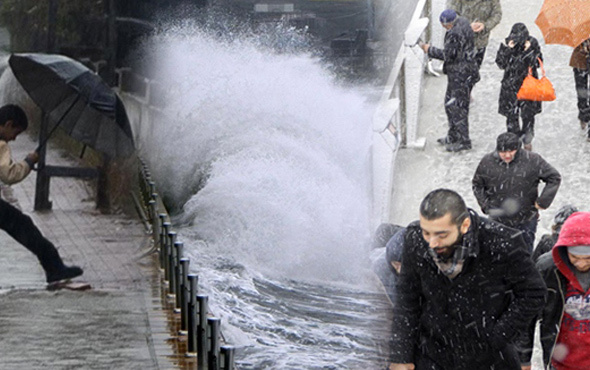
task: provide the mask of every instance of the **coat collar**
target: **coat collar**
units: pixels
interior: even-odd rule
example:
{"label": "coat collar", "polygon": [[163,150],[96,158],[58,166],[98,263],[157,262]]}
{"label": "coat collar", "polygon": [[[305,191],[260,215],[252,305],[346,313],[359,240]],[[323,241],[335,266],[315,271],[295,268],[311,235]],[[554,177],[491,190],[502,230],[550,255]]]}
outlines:
{"label": "coat collar", "polygon": [[479,234],[479,228],[481,220],[477,213],[473,209],[468,209],[470,220],[471,218],[471,225],[468,231],[463,237],[463,245],[467,247],[468,251],[467,256],[477,258],[480,249],[478,240]]}
{"label": "coat collar", "polygon": [[[473,209],[468,208],[469,216],[471,220],[471,225],[468,230],[463,236],[462,246],[466,247],[465,259],[473,258],[477,258],[479,254],[480,249],[478,239],[481,220],[477,213]],[[422,242],[425,247],[422,257],[430,261],[434,266],[434,261],[432,257],[429,252],[429,247],[427,242],[422,238]],[[419,222],[416,223],[419,229]]]}

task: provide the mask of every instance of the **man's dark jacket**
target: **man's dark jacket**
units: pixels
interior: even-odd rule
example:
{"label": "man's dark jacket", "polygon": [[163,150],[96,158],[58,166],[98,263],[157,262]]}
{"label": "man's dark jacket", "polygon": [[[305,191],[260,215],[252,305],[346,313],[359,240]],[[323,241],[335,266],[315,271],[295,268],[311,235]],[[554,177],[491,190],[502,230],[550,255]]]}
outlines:
{"label": "man's dark jacket", "polygon": [[545,253],[549,252],[556,243],[558,239],[559,233],[554,232],[550,234],[544,234],[541,238],[534,250],[532,256],[533,262],[537,262],[541,256]]}
{"label": "man's dark jacket", "polygon": [[474,34],[469,22],[465,17],[457,17],[452,28],[446,32],[444,39],[444,49],[440,49],[432,46],[428,48],[428,56],[432,58],[443,60],[443,72],[449,75],[449,79],[461,75],[464,79],[471,78],[473,84],[479,80],[479,73],[477,63],[475,59]]}
{"label": "man's dark jacket", "polygon": [[[472,181],[473,192],[483,212],[493,219],[506,225],[513,227],[538,217],[538,211],[535,205],[535,201],[544,209],[550,206],[557,192],[561,181],[561,177],[558,171],[544,160],[539,154],[519,148],[513,160],[509,163],[504,162],[496,151],[486,154],[479,163]],[[537,194],[540,180],[546,183],[541,195]]]}
{"label": "man's dark jacket", "polygon": [[397,288],[398,293],[394,311],[393,324],[392,363],[415,363],[422,357],[426,357],[445,369],[462,370],[487,370],[493,366],[497,369],[520,369],[520,362],[512,341],[518,333],[526,330],[528,324],[541,309],[545,300],[545,285],[539,273],[535,268],[522,238],[518,232],[505,226],[478,216],[475,212],[470,211],[471,225],[462,242],[470,249],[461,272],[452,280],[440,272],[429,252],[429,246],[422,236],[419,222],[414,222],[408,226],[402,254],[402,266]]}
{"label": "man's dark jacket", "polygon": [[[567,284],[567,279],[558,269],[555,264],[551,251],[540,256],[536,264],[537,269],[539,270],[546,284],[548,293],[547,300],[541,314],[540,331],[541,345],[543,350],[543,360],[546,367],[550,363],[553,347],[557,339],[561,323],[564,306],[565,291]],[[520,349],[520,355],[522,363],[530,363],[534,339],[534,333],[536,320],[533,320],[528,329],[528,335],[523,340]]]}

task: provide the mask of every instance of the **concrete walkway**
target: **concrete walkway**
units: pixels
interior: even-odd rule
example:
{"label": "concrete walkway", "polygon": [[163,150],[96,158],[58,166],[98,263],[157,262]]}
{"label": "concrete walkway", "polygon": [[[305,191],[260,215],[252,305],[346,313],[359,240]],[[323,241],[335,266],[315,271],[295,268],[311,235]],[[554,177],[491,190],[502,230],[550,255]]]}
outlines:
{"label": "concrete walkway", "polygon": [[[45,212],[33,212],[35,177],[33,173],[22,183],[13,186],[14,194],[24,212],[30,215],[42,231],[58,248],[66,263],[79,265],[86,270],[81,280],[91,283],[93,289],[83,292],[63,290],[50,292],[46,290],[44,274],[35,256],[4,233],[0,232],[2,255],[0,261],[0,369],[144,369],[175,368],[166,316],[160,297],[158,272],[151,257],[136,260],[149,246],[149,240],[142,224],[136,219],[131,219],[123,215],[103,215],[96,211],[92,190],[88,182],[71,178],[54,178],[51,182],[50,199],[53,203],[53,210]],[[12,145],[14,159],[20,159],[37,146],[32,139],[23,133]],[[57,149],[49,148],[47,164],[73,166],[77,164]]]}
{"label": "concrete walkway", "polygon": [[446,187],[456,190],[463,195],[470,207],[480,211],[471,189],[471,180],[477,166],[483,155],[495,149],[495,137],[506,130],[505,117],[498,114],[498,100],[503,72],[494,63],[499,44],[508,36],[513,23],[525,22],[531,34],[539,40],[544,57],[547,75],[556,89],[557,101],[543,103],[543,112],[536,116],[535,134],[532,148],[561,172],[563,179],[561,187],[551,207],[542,212],[537,236],[550,232],[550,228],[554,214],[563,204],[573,204],[582,210],[589,210],[588,201],[590,197],[590,146],[578,123],[575,92],[572,69],[568,65],[572,47],[545,44],[540,31],[534,23],[543,0],[502,0],[503,17],[501,23],[493,30],[481,71],[481,79],[472,92],[473,100],[470,107],[470,133],[474,149],[459,153],[448,153],[435,140],[445,135],[448,127],[443,102],[447,82],[445,76],[438,77],[426,76],[423,91],[420,114],[419,136],[425,137],[427,143],[424,150],[402,149],[397,157],[393,197],[393,223],[406,224],[418,218],[419,203],[429,191],[439,187]]}

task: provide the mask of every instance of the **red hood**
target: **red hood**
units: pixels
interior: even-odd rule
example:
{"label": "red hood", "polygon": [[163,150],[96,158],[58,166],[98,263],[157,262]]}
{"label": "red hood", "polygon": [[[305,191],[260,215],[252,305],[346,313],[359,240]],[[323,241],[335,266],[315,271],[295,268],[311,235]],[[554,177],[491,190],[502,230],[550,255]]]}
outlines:
{"label": "red hood", "polygon": [[590,246],[590,212],[575,212],[567,218],[561,229],[558,240],[552,249],[552,254],[554,262],[561,273],[578,289],[582,291],[582,289],[568,263],[564,262],[567,257],[567,247],[572,246]]}

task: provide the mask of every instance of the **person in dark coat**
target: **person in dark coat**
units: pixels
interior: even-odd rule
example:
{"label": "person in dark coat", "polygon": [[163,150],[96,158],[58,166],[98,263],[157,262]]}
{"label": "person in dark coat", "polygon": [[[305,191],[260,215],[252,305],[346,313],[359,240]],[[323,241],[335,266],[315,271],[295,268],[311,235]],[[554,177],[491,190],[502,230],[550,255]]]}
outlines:
{"label": "person in dark coat", "polygon": [[449,126],[447,136],[436,140],[441,144],[445,145],[447,151],[454,152],[471,149],[471,141],[469,137],[469,125],[468,120],[471,89],[479,79],[479,72],[477,63],[475,59],[474,33],[468,20],[458,16],[454,10],[448,9],[441,13],[440,20],[443,27],[447,30],[444,40],[444,49],[433,47],[428,44],[420,44],[424,51],[432,58],[444,60],[443,71],[447,76],[447,88],[444,103]]}
{"label": "person in dark coat", "polygon": [[373,243],[374,252],[371,255],[373,261],[372,268],[374,272],[380,280],[391,303],[395,301],[396,290],[395,286],[398,278],[401,265],[401,252],[406,228],[399,225],[389,224],[381,224],[376,231]]}
{"label": "person in dark coat", "polygon": [[[472,189],[482,211],[491,218],[503,224],[517,229],[523,232],[523,236],[530,253],[533,249],[540,210],[548,209],[555,197],[561,182],[560,173],[542,158],[539,154],[522,149],[518,136],[510,132],[498,135],[496,150],[485,155],[480,162],[472,180]],[[538,189],[540,181],[546,182],[540,196]]]}
{"label": "person in dark coat", "polygon": [[569,65],[573,68],[574,78],[577,98],[578,118],[580,123],[581,129],[587,131],[587,140],[590,141],[590,128],[588,128],[588,122],[590,122],[590,89],[589,82],[590,54],[590,39],[587,39],[574,49],[571,56]]}
{"label": "person in dark coat", "polygon": [[484,59],[486,49],[491,31],[500,23],[502,16],[502,10],[500,0],[447,0],[447,4],[446,8],[455,10],[459,16],[463,16],[471,23],[471,27],[474,32],[474,42],[476,50],[475,58],[479,69]]}
{"label": "person in dark coat", "polygon": [[547,234],[543,235],[534,250],[532,255],[533,261],[537,261],[541,255],[550,251],[556,243],[558,239],[559,235],[561,229],[563,224],[571,214],[579,211],[576,206],[569,205],[565,205],[555,214],[551,234]]}
{"label": "person in dark coat", "polygon": [[[578,212],[573,214],[565,221],[557,242],[551,251],[542,255],[536,265],[540,272],[547,286],[548,292],[548,299],[539,317],[540,321],[540,338],[543,354],[544,368],[561,370],[570,369],[590,369],[590,283],[590,212]],[[521,357],[522,369],[530,369],[530,363],[534,340],[534,335],[536,320],[533,320],[520,343],[519,351]]]}
{"label": "person in dark coat", "polygon": [[517,231],[477,215],[474,211],[468,209],[460,195],[449,189],[437,189],[427,195],[420,205],[420,220],[407,226],[402,253],[401,266],[393,317],[391,370],[415,369],[440,370],[515,370],[520,369],[520,360],[512,341],[524,331],[543,306],[546,294],[546,288],[539,273],[535,268],[522,239]]}
{"label": "person in dark coat", "polygon": [[[521,101],[517,99],[517,94],[530,68],[534,77],[538,78],[537,69],[540,65],[538,59],[544,60],[537,39],[529,35],[527,27],[522,23],[515,23],[509,35],[500,46],[496,58],[496,63],[500,69],[504,70],[499,99],[499,113],[506,117],[507,131],[517,134],[523,142],[525,149],[532,150],[532,142],[534,135],[534,116],[542,111],[541,102],[529,101]],[[522,121],[522,129],[519,122],[519,116]]]}

